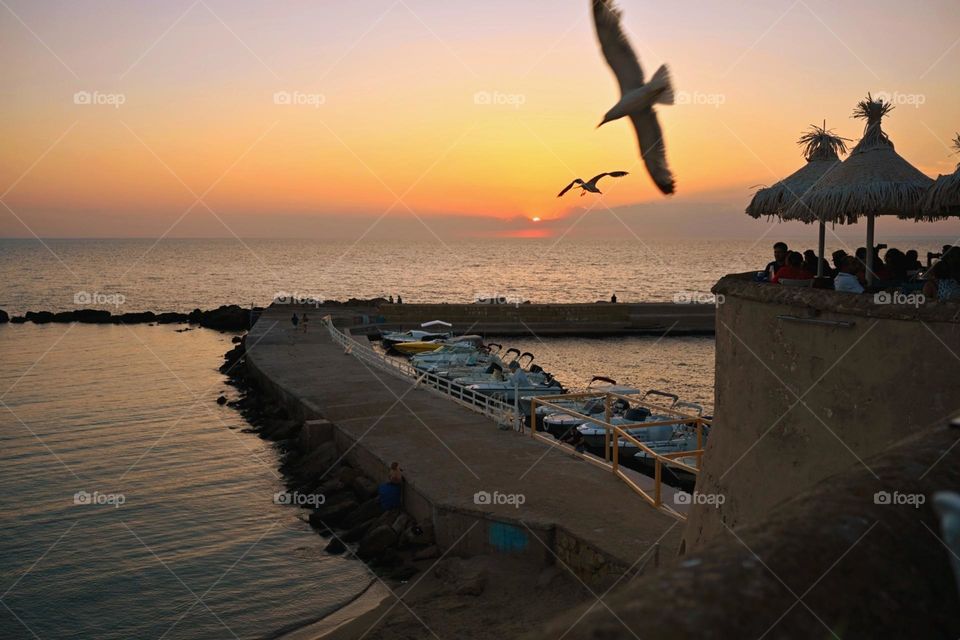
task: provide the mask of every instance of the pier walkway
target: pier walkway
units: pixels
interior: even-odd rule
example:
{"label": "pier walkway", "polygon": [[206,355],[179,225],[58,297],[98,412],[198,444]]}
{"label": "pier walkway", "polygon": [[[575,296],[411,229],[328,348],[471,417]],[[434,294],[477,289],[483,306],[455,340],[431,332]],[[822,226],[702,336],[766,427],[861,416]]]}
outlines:
{"label": "pier walkway", "polygon": [[[314,308],[307,309],[313,319],[308,334],[294,332],[289,321],[291,306],[275,306],[265,311],[246,339],[249,369],[289,403],[299,403],[301,416],[324,418],[333,424],[341,450],[353,461],[355,457],[377,460],[384,465],[396,460],[402,465],[416,511],[433,516],[439,543],[455,541],[466,546],[466,552],[517,551],[551,564],[556,558],[587,579],[605,573],[616,576],[627,568],[645,565],[658,541],[660,562],[669,562],[676,554],[684,523],[648,505],[614,475],[547,444],[510,430],[499,430],[490,419],[402,379],[369,367],[334,344]],[[481,492],[502,496],[523,496],[503,504],[478,504],[475,496]]]}

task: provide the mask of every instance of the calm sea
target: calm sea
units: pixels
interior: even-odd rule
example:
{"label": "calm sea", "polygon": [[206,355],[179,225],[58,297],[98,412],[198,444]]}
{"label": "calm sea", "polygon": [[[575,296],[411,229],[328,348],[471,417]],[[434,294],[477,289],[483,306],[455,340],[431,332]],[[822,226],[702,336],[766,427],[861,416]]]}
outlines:
{"label": "calm sea", "polygon": [[[213,402],[227,388],[217,368],[232,336],[200,329],[177,333],[178,326],[24,325],[0,325],[0,626],[3,638],[257,638],[322,617],[356,596],[370,581],[360,563],[323,554],[324,541],[303,523],[298,509],[273,504],[273,494],[281,488],[275,448],[246,432],[239,414]],[[647,242],[631,239],[618,242],[519,240],[420,244],[369,242],[358,245],[293,241],[180,240],[48,240],[0,240],[0,308],[11,312],[99,307],[115,311],[207,309],[222,304],[267,304],[279,293],[323,299],[402,294],[406,302],[470,301],[479,296],[545,301],[594,301],[616,292],[620,300],[670,301],[680,292],[706,292],[721,274],[759,269],[769,260],[769,241]],[[714,368],[712,338],[538,339],[532,336],[505,341],[537,356],[537,362],[570,387],[583,387],[592,375],[605,375],[639,387],[669,390],[712,411]],[[936,249],[948,238],[898,243],[901,248]]]}

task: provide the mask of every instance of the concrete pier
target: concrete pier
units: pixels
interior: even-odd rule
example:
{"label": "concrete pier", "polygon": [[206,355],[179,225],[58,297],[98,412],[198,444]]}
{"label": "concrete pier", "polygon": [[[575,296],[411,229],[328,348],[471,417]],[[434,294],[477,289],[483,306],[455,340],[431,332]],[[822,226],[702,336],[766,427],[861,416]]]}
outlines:
{"label": "concrete pier", "polygon": [[[661,562],[670,562],[677,552],[683,523],[649,506],[613,474],[528,436],[498,429],[492,421],[431,392],[414,387],[411,381],[390,376],[344,353],[332,340],[312,308],[309,333],[295,332],[290,325],[291,306],[277,306],[265,311],[246,339],[248,371],[296,416],[329,422],[316,424],[318,437],[334,438],[343,457],[375,478],[385,477],[390,462],[400,462],[406,477],[405,509],[417,520],[433,520],[439,546],[459,556],[502,552],[535,566],[561,563],[592,584],[618,578],[625,572],[653,564],[654,548],[658,545]],[[495,500],[507,500],[502,504],[482,504],[483,491]]]}

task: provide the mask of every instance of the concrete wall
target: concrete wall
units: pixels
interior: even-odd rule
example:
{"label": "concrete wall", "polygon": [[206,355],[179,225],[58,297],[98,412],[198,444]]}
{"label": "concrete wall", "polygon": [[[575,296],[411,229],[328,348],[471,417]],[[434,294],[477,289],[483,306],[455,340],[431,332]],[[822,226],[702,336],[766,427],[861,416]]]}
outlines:
{"label": "concrete wall", "polygon": [[727,276],[713,290],[726,296],[717,314],[715,416],[697,489],[701,493],[722,493],[726,499],[720,507],[694,506],[685,531],[686,550],[696,549],[725,530],[762,521],[771,508],[829,476],[862,465],[861,461],[920,429],[942,423],[960,408],[960,304],[930,303],[918,307],[875,303],[873,296],[755,284],[741,277]]}
{"label": "concrete wall", "polygon": [[[438,546],[456,556],[467,557],[483,554],[507,554],[521,562],[537,568],[554,564],[556,557],[589,584],[603,584],[613,576],[620,576],[627,568],[622,562],[562,528],[553,525],[494,516],[481,510],[466,510],[443,504],[422,492],[415,483],[408,480],[404,485],[404,510],[418,521],[433,523]],[[248,376],[292,415],[306,421],[300,438],[301,446],[312,449],[332,439],[349,464],[371,478],[385,478],[392,460],[383,460],[355,439],[349,432],[322,418],[321,409],[290,393],[259,369],[254,358],[247,358]],[[531,537],[536,536],[543,544],[539,543]]]}

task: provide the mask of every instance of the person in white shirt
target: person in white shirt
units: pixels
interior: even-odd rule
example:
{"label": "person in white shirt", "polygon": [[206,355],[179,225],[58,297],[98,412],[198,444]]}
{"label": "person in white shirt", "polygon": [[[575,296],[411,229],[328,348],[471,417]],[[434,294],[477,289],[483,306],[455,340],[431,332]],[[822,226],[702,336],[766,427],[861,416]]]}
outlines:
{"label": "person in white shirt", "polygon": [[857,276],[860,266],[859,260],[854,256],[847,255],[844,259],[840,270],[834,280],[834,289],[837,291],[853,293],[863,293],[864,289]]}

